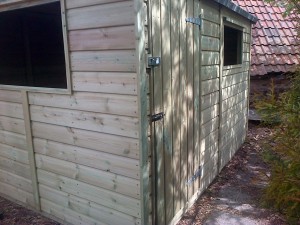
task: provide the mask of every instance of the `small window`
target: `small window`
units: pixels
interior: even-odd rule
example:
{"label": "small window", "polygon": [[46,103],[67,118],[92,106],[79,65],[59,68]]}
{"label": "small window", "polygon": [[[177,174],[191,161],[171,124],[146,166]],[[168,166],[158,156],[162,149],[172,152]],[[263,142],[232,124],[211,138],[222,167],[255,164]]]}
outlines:
{"label": "small window", "polygon": [[241,64],[242,62],[242,31],[225,25],[224,28],[224,66],[234,65]]}
{"label": "small window", "polygon": [[56,88],[67,89],[67,81],[62,24],[61,10],[60,1],[55,2],[2,12],[0,14],[0,84],[7,85],[22,86]]}

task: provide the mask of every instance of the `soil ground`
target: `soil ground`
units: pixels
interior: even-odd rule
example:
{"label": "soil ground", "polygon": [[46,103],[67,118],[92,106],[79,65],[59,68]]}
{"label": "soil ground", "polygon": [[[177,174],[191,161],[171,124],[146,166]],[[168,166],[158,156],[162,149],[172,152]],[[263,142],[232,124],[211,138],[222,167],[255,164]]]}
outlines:
{"label": "soil ground", "polygon": [[[269,174],[268,166],[261,160],[260,155],[262,151],[260,141],[266,138],[272,132],[270,129],[251,124],[249,124],[249,128],[247,140],[227,166],[226,166],[208,189],[182,218],[178,225],[198,225],[202,224],[209,225],[223,225],[227,224],[234,225],[282,225],[286,224],[282,216],[269,210],[265,209],[260,206],[260,201],[263,189],[267,184],[267,178]],[[0,219],[0,225],[58,225],[60,224],[39,214],[0,197],[0,209],[3,213]]]}

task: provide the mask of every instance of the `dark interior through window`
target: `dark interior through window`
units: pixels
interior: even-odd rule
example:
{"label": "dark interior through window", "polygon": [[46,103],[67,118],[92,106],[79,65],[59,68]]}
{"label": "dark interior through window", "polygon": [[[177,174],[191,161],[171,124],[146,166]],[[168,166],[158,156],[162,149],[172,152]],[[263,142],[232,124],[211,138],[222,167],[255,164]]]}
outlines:
{"label": "dark interior through window", "polygon": [[224,26],[224,66],[241,64],[242,62],[242,31],[228,26]]}
{"label": "dark interior through window", "polygon": [[61,15],[60,2],[56,2],[4,12],[0,12],[0,28],[1,32],[0,37],[0,84],[11,85],[39,87],[62,88],[67,88],[65,60],[63,39]]}

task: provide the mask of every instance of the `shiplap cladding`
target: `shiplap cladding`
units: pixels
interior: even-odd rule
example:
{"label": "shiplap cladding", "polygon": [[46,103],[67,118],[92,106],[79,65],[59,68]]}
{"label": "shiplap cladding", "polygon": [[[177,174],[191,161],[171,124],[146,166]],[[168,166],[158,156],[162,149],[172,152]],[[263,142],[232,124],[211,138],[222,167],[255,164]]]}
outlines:
{"label": "shiplap cladding", "polygon": [[224,167],[244,141],[246,137],[247,126],[248,104],[249,78],[250,48],[251,26],[247,20],[236,16],[226,9],[222,9],[222,15],[226,17],[229,25],[238,26],[243,29],[242,46],[242,64],[231,66],[225,66],[223,67],[221,83],[222,91],[221,97],[222,101],[221,108],[222,110],[220,128],[220,141],[219,139],[220,149],[219,157],[220,165],[220,169]]}
{"label": "shiplap cladding", "polygon": [[65,95],[34,93],[29,93],[29,99],[33,138],[42,210],[61,219],[74,224],[139,224],[141,216],[139,173],[139,162],[137,90],[137,83],[134,34],[134,16],[133,1],[82,1],[66,0],[66,15],[68,31],[71,71],[73,90],[72,95]]}
{"label": "shiplap cladding", "polygon": [[0,90],[0,193],[13,199],[16,199],[21,202],[32,207],[35,205],[33,193],[31,174],[28,156],[27,145],[25,130],[23,109],[22,102],[22,95],[20,91]]}

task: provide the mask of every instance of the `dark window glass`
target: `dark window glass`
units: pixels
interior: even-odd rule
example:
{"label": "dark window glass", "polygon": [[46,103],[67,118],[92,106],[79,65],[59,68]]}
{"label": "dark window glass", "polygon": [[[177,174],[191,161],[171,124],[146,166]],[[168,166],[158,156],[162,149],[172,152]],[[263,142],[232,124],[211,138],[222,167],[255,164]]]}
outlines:
{"label": "dark window glass", "polygon": [[65,60],[62,27],[60,2],[56,2],[4,12],[0,12],[0,28],[1,32],[0,37],[0,84],[11,85],[39,87],[62,88],[67,88]]}
{"label": "dark window glass", "polygon": [[242,62],[242,31],[237,29],[232,28],[228,26],[224,26],[224,66],[241,64]]}

